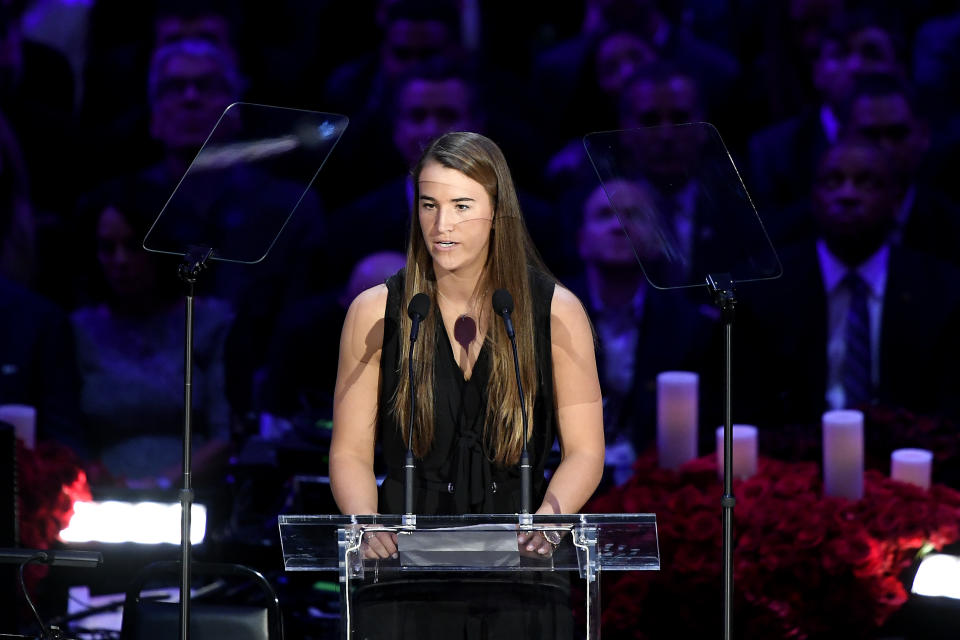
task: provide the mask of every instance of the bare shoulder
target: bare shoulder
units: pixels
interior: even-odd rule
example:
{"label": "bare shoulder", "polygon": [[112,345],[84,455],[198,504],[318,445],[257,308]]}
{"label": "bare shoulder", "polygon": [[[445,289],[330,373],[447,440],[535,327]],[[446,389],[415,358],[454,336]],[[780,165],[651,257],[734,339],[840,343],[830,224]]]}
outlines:
{"label": "bare shoulder", "polygon": [[348,314],[352,313],[356,315],[358,320],[365,319],[382,319],[384,315],[385,311],[388,294],[388,290],[386,284],[380,284],[363,291],[357,295],[351,303]]}
{"label": "bare shoulder", "polygon": [[574,294],[564,287],[556,285],[551,310],[551,341],[557,406],[560,411],[580,405],[593,405],[601,400],[595,355],[593,330],[585,308]]}
{"label": "bare shoulder", "polygon": [[368,360],[374,356],[378,356],[382,348],[384,319],[388,294],[386,285],[380,284],[362,292],[352,301],[346,315],[341,339],[342,347],[346,345],[356,358],[360,360]]}
{"label": "bare shoulder", "polygon": [[579,350],[592,349],[593,345],[593,332],[591,324],[585,309],[578,297],[558,283],[554,290],[551,307],[551,334],[554,347]]}
{"label": "bare shoulder", "polygon": [[574,324],[589,323],[585,309],[579,298],[568,289],[558,283],[555,287],[551,305],[551,320],[553,325],[559,321],[565,324]]}

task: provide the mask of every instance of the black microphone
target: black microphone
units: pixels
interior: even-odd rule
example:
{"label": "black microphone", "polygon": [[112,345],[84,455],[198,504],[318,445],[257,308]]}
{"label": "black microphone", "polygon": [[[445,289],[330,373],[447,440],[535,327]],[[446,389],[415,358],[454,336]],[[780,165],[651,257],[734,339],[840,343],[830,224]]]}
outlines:
{"label": "black microphone", "polygon": [[504,320],[508,337],[513,341],[515,337],[515,333],[510,315],[514,309],[514,302],[510,293],[504,289],[498,289],[493,293],[492,300],[493,308],[497,314],[501,316]]}
{"label": "black microphone", "polygon": [[414,500],[414,457],[412,447],[412,438],[414,426],[415,398],[413,359],[413,349],[418,336],[420,323],[429,314],[431,303],[429,296],[422,292],[413,296],[408,306],[408,315],[412,321],[408,359],[408,369],[410,396],[408,440],[408,444],[404,466],[404,502],[405,512],[403,518],[404,524],[412,524]]}
{"label": "black microphone", "polygon": [[510,315],[514,309],[514,302],[510,293],[504,289],[498,289],[493,293],[492,300],[494,311],[503,318],[507,334],[511,342],[515,367],[515,371],[522,412],[523,440],[520,460],[521,484],[521,514],[530,514],[531,502],[531,467],[527,445],[528,433],[528,421],[522,384],[514,329]]}
{"label": "black microphone", "polygon": [[418,335],[420,322],[428,316],[431,305],[430,297],[424,293],[417,293],[410,301],[407,312],[412,321],[410,339],[411,343],[416,342]]}

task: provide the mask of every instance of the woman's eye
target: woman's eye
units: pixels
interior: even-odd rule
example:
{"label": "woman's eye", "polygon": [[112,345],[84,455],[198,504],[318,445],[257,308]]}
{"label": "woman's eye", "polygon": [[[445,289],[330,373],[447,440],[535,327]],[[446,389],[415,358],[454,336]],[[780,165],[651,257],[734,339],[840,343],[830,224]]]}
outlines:
{"label": "woman's eye", "polygon": [[463,204],[457,204],[456,207],[458,211],[467,211],[470,209],[469,205]]}
{"label": "woman's eye", "polygon": [[421,203],[421,209],[424,210],[431,211],[435,208],[435,204],[427,202],[423,202],[425,203]]}

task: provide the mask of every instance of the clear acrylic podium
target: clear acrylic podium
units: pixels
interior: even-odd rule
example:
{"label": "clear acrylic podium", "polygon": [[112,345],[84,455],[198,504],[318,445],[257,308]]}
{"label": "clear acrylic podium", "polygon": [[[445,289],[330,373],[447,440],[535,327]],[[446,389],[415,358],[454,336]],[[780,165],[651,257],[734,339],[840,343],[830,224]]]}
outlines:
{"label": "clear acrylic podium", "polygon": [[[602,514],[536,515],[522,526],[518,514],[496,515],[416,516],[414,524],[404,525],[400,515],[358,516],[328,515],[279,515],[279,526],[285,571],[338,571],[340,584],[341,638],[347,640],[353,638],[354,620],[353,594],[355,586],[393,577],[412,578],[454,574],[528,572],[576,572],[582,580],[586,594],[586,627],[584,637],[590,640],[600,638],[600,575],[602,571],[659,570],[660,564],[655,514]],[[518,531],[558,531],[563,535],[551,556],[535,557],[521,552],[516,545]],[[399,557],[382,560],[364,559],[361,546],[365,532],[386,531],[398,534]]]}

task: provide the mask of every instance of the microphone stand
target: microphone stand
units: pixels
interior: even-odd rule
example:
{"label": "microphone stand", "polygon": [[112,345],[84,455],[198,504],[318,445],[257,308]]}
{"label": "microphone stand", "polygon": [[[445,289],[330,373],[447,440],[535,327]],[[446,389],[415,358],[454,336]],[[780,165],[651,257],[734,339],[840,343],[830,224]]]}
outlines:
{"label": "microphone stand", "polygon": [[511,322],[509,335],[511,342],[522,414],[523,440],[520,460],[521,482],[521,512],[528,524],[532,522],[530,518],[531,502],[531,466],[527,444],[528,434],[528,420],[519,367],[517,348]]}
{"label": "microphone stand", "polygon": [[522,384],[514,329],[510,315],[510,310],[513,305],[512,299],[505,290],[498,290],[507,294],[508,305],[501,304],[499,309],[495,305],[495,310],[503,319],[507,333],[511,343],[517,384],[521,407],[522,415],[523,435],[522,448],[520,460],[521,484],[521,507],[520,522],[521,526],[532,526],[531,503],[531,467],[527,443],[528,437],[528,421]]}
{"label": "microphone stand", "polygon": [[729,273],[708,275],[706,283],[713,301],[721,310],[724,333],[724,429],[723,447],[724,487],[721,500],[722,514],[722,552],[724,640],[730,640],[732,635],[733,559],[733,512],[736,501],[733,492],[733,483],[732,409],[732,327],[736,302],[734,283]]}
{"label": "microphone stand", "polygon": [[183,468],[183,486],[179,493],[181,508],[181,564],[180,597],[180,640],[189,640],[191,564],[191,542],[190,538],[193,491],[191,483],[192,473],[191,445],[192,425],[192,365],[194,314],[194,291],[197,278],[206,266],[206,262],[213,252],[213,248],[192,246],[188,250],[178,270],[178,276],[187,286],[185,314],[184,395]]}
{"label": "microphone stand", "polygon": [[414,382],[413,352],[420,328],[420,324],[429,312],[429,299],[425,293],[418,293],[411,299],[407,312],[412,322],[408,355],[408,368],[410,399],[407,449],[404,465],[404,513],[402,517],[402,525],[406,527],[413,527],[416,523],[416,518],[414,512],[414,476],[415,464],[412,444],[416,401]]}
{"label": "microphone stand", "polygon": [[414,505],[414,493],[413,489],[415,464],[412,446],[412,437],[414,426],[415,400],[413,359],[413,351],[417,336],[414,329],[411,333],[408,355],[408,367],[410,398],[410,402],[407,449],[404,466],[404,513],[402,520],[402,526],[414,526],[416,522],[413,511]]}

